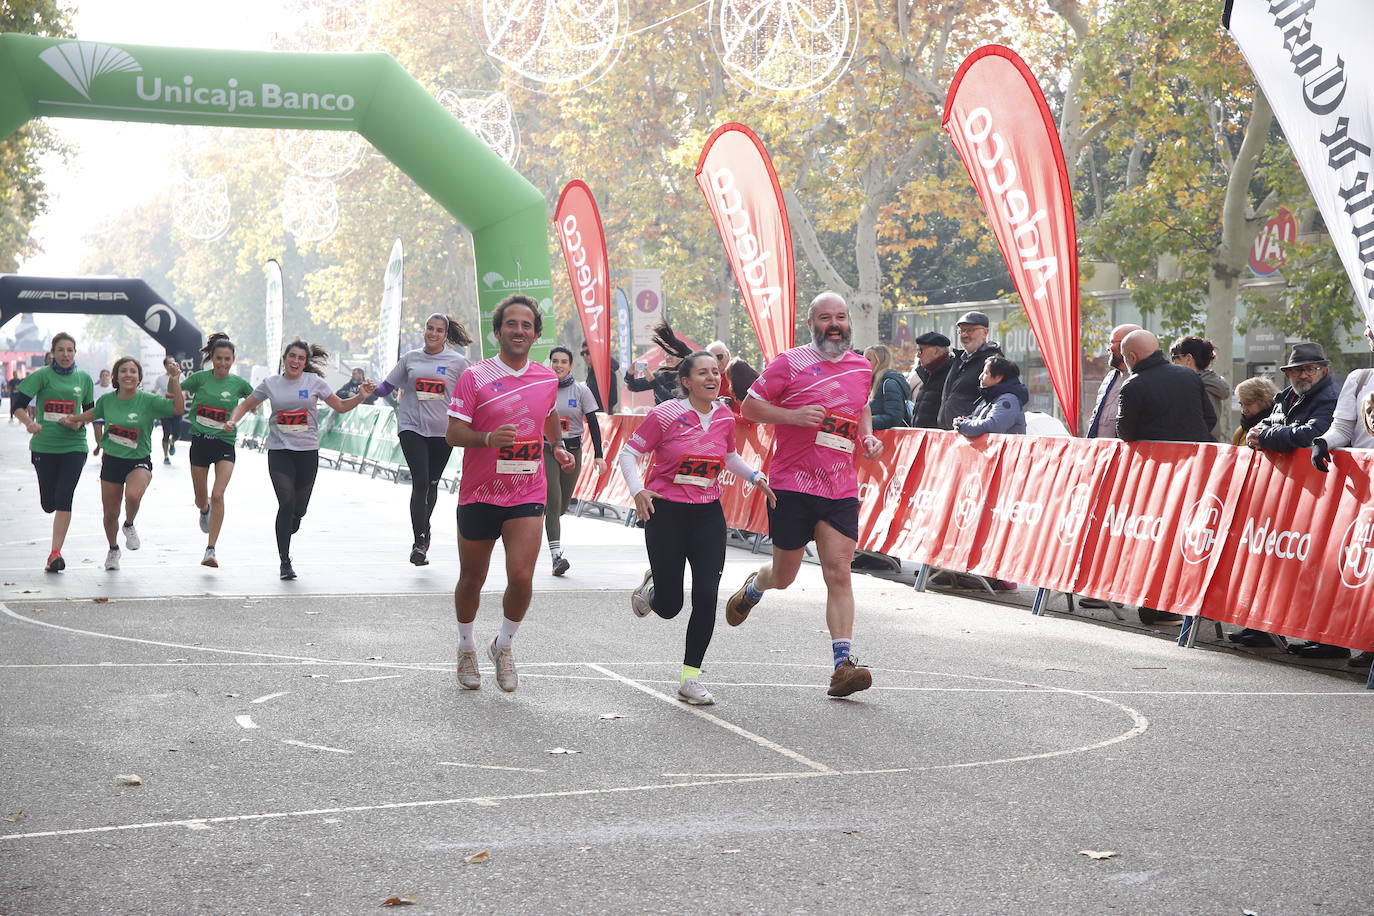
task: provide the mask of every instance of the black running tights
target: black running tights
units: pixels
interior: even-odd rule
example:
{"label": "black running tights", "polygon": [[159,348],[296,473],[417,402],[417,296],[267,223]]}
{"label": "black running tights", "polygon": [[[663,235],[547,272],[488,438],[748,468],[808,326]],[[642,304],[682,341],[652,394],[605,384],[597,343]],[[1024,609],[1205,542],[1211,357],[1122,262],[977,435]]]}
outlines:
{"label": "black running tights", "polygon": [[452,448],[443,437],[426,437],[415,431],[404,430],[399,432],[400,445],[410,472],[412,488],[409,506],[415,545],[422,544],[428,546],[431,532],[430,520],[438,499],[438,485],[450,459]]}
{"label": "black running tights", "polygon": [[280,559],[289,560],[291,536],[299,527],[301,518],[306,514],[318,470],[319,450],[299,451],[284,449],[268,449],[268,467],[271,481],[279,506],[275,522],[275,532]]}
{"label": "black running tights", "polygon": [[684,600],[684,569],[690,563],[692,580],[691,597],[691,614],[687,628],[684,664],[700,669],[711,640],[716,620],[716,606],[726,547],[726,524],[719,500],[704,504],[679,503],[660,498],[653,501],[653,514],[645,524],[645,538],[654,584],[653,610],[660,617],[671,620],[680,613]]}

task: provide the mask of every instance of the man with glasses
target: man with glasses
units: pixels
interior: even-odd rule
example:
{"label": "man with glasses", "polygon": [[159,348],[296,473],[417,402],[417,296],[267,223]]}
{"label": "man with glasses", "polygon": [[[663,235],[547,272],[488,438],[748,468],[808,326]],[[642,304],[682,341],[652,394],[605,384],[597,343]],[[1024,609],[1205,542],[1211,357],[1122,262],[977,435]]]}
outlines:
{"label": "man with glasses", "polygon": [[1269,416],[1248,433],[1246,443],[1249,447],[1282,453],[1308,447],[1330,427],[1338,399],[1338,393],[1330,373],[1330,364],[1321,345],[1316,343],[1300,343],[1293,347],[1288,364],[1280,367],[1289,385],[1279,393]]}
{"label": "man with glasses", "polygon": [[581,346],[580,355],[586,366],[586,383],[598,403],[606,414],[617,413],[616,408],[619,399],[616,381],[620,371],[620,363],[613,355],[611,359],[611,390],[609,394],[609,404],[601,395],[590,358],[587,341],[583,340]]}

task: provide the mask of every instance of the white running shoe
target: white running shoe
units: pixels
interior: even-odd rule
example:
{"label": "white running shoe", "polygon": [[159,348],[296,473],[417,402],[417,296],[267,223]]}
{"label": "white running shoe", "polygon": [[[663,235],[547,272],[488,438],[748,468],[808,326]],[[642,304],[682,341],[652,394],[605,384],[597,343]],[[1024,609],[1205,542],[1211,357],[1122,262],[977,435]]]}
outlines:
{"label": "white running shoe", "polygon": [[705,689],[697,679],[689,678],[681,682],[677,696],[679,700],[691,705],[714,705],[714,699],[711,693]]}
{"label": "white running shoe", "polygon": [[488,647],[488,656],[496,667],[496,679],[498,688],[504,692],[514,692],[518,686],[518,679],[511,648],[497,649],[494,640]]}
{"label": "white running shoe", "polygon": [[200,565],[217,569],[218,565],[216,554],[216,549],[213,547],[207,547]]}
{"label": "white running shoe", "polygon": [[202,533],[209,533],[210,509],[208,508],[204,511],[199,513],[199,526]]}
{"label": "white running shoe", "polygon": [[456,674],[456,679],[459,686],[467,690],[480,690],[481,682],[480,670],[478,664],[476,651],[459,651],[458,656]]}
{"label": "white running shoe", "polygon": [[108,550],[104,565],[104,570],[120,570],[120,550],[117,548],[112,548]]}
{"label": "white running shoe", "polygon": [[126,542],[127,548],[131,550],[137,550],[141,547],[141,542],[135,527],[132,523],[125,522],[122,527]]}
{"label": "white running shoe", "polygon": [[632,610],[636,617],[643,618],[649,616],[653,611],[651,603],[651,595],[653,586],[652,579],[652,570],[646,570],[640,585],[633,590],[630,597]]}

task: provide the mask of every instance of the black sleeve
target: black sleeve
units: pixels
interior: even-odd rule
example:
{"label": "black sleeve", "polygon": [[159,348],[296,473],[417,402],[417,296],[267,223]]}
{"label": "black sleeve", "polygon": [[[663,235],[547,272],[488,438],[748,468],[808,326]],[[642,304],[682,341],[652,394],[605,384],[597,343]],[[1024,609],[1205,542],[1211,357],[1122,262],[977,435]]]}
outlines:
{"label": "black sleeve", "polygon": [[654,387],[654,381],[650,378],[637,378],[627,374],[625,378],[626,387],[633,392],[640,392],[650,390]]}
{"label": "black sleeve", "polygon": [[1123,383],[1118,396],[1117,438],[1128,442],[1137,440],[1138,411],[1135,402],[1135,389],[1127,383]]}
{"label": "black sleeve", "polygon": [[12,410],[26,408],[32,403],[32,397],[19,391],[16,387],[11,395],[12,403]]}
{"label": "black sleeve", "polygon": [[603,449],[601,432],[599,422],[596,413],[586,414],[584,418],[593,444],[594,457],[598,459],[603,458]]}
{"label": "black sleeve", "polygon": [[88,411],[94,409],[94,401],[83,404],[83,411]]}

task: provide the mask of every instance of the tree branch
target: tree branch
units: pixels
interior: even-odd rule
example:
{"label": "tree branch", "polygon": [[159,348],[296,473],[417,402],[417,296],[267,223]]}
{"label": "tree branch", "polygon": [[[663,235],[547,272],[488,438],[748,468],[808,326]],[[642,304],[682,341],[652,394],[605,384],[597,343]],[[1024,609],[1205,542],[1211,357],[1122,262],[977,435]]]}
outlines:
{"label": "tree branch", "polygon": [[807,260],[816,271],[825,286],[847,298],[853,294],[853,287],[843,279],[822,249],[815,229],[804,206],[795,192],[789,189],[784,192],[784,199],[787,206],[794,237],[800,241]]}

